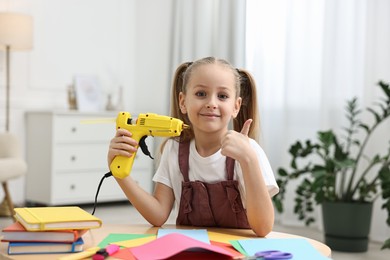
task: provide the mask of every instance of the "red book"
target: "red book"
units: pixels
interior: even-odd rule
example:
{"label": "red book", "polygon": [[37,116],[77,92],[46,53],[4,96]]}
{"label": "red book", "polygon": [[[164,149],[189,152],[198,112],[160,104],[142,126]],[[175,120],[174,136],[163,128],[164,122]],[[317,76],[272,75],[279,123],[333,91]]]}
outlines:
{"label": "red book", "polygon": [[80,237],[86,233],[90,229],[72,230],[61,230],[39,231],[27,231],[19,222],[15,222],[2,230],[2,237],[3,235],[2,241],[9,242],[58,242],[69,243],[77,241]]}

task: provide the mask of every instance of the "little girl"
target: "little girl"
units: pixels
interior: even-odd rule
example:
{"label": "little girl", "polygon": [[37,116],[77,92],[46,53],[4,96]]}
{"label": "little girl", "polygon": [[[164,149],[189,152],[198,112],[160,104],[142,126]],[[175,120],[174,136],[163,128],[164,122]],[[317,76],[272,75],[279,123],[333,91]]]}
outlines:
{"label": "little girl", "polygon": [[[172,91],[171,116],[180,119],[191,128],[184,130],[179,138],[167,139],[162,148],[162,154],[158,168],[153,178],[155,185],[154,195],[150,194],[137,185],[130,175],[123,179],[116,179],[122,189],[131,203],[151,225],[160,226],[166,222],[173,207],[178,211],[176,224],[207,227],[250,228],[259,236],[265,236],[272,230],[274,219],[274,211],[271,197],[278,192],[278,187],[266,155],[257,142],[259,129],[258,109],[255,83],[252,77],[247,71],[234,68],[225,60],[209,57],[180,65],[176,71]],[[110,143],[108,154],[109,166],[115,156],[120,155],[129,157],[137,150],[138,144],[132,137],[132,133],[124,129],[118,129],[115,136]],[[234,130],[229,130],[229,125],[232,121]]]}

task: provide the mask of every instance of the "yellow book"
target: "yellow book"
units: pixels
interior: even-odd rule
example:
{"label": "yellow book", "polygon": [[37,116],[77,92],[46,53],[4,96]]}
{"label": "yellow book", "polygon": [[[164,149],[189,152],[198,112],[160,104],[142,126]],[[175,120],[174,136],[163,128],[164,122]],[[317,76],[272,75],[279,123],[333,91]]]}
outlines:
{"label": "yellow book", "polygon": [[63,207],[33,207],[15,208],[15,216],[18,221],[29,231],[55,230],[76,229],[87,229],[98,228],[102,225],[102,221],[100,219],[77,206],[67,206]]}

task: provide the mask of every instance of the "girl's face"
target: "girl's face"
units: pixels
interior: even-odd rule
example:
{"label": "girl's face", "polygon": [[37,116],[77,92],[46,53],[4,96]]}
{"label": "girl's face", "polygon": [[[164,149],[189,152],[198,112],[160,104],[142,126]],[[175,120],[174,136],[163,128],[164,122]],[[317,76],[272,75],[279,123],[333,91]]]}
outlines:
{"label": "girl's face", "polygon": [[186,93],[180,93],[179,100],[180,109],[183,114],[187,114],[195,134],[198,132],[210,133],[221,132],[223,135],[227,130],[229,122],[232,118],[236,117],[239,111],[241,103],[241,98],[236,96],[235,80],[234,75],[230,69],[218,64],[207,64],[194,68],[187,85]]}

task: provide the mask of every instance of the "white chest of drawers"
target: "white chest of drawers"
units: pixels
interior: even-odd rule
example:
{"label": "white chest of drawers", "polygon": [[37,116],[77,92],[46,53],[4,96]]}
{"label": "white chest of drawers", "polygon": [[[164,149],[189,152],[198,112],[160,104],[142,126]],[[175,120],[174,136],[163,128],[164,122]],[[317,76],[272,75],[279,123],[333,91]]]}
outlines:
{"label": "white chest of drawers", "polygon": [[[50,112],[26,112],[26,153],[28,168],[28,172],[26,176],[26,199],[27,203],[51,205],[59,205],[93,203],[98,185],[104,174],[109,171],[106,157],[110,140],[115,134],[115,122],[109,123],[82,123],[83,120],[92,120],[106,118],[115,118],[117,114],[111,113]],[[147,192],[152,192],[153,161],[139,151],[134,162],[131,175]],[[113,177],[104,179],[98,198],[98,202],[102,202],[126,200],[125,196]],[[149,149],[153,154],[153,138],[146,138]]]}

